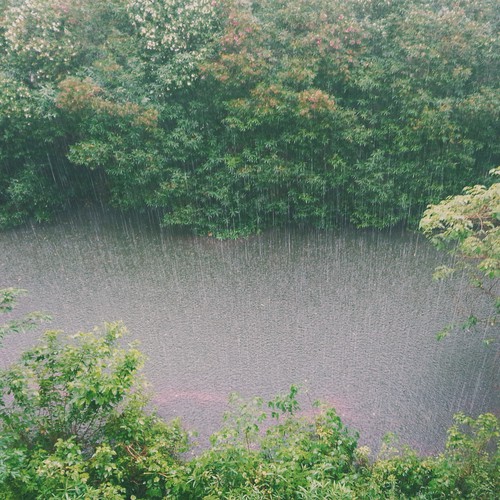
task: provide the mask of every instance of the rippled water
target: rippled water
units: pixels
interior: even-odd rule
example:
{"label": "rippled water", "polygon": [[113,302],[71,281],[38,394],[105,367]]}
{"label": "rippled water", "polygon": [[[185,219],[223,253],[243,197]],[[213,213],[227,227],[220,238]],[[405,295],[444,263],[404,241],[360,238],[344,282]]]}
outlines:
{"label": "rippled water", "polygon": [[[465,313],[465,283],[436,283],[431,280],[432,268],[443,260],[421,236],[399,230],[390,232],[345,230],[326,232],[281,228],[239,241],[220,241],[159,231],[154,221],[136,216],[129,218],[88,209],[46,226],[31,226],[0,233],[0,287],[15,286],[29,290],[29,296],[22,300],[20,310],[43,310],[55,316],[51,327],[73,332],[88,329],[104,321],[123,320],[130,331],[130,340],[138,338],[149,359],[146,368],[160,413],[166,417],[181,416],[188,427],[198,429],[203,437],[218,427],[230,392],[268,397],[287,390],[291,383],[301,384],[308,393],[303,399],[306,410],[310,400],[322,399],[334,404],[346,422],[361,431],[361,441],[375,447],[387,430],[397,433],[402,441],[427,452],[441,449],[453,414],[460,410],[473,415],[486,411],[498,411],[498,351],[481,343],[491,332],[472,334],[463,332],[437,343],[435,333],[446,323]],[[0,353],[1,365],[6,365],[35,340],[35,333],[7,338]]]}

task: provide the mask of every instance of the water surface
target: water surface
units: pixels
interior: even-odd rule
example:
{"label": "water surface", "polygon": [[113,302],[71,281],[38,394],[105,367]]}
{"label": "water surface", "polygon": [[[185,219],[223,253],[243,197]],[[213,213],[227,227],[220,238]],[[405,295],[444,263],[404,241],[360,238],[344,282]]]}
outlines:
{"label": "water surface", "polygon": [[[307,410],[309,400],[322,399],[334,404],[345,421],[361,432],[361,441],[375,448],[386,431],[396,432],[403,442],[429,453],[442,448],[453,413],[461,411],[474,415],[486,411],[498,411],[498,350],[481,342],[493,332],[470,334],[463,332],[437,343],[435,333],[445,324],[468,312],[464,297],[468,294],[464,282],[438,283],[431,281],[432,268],[444,259],[420,235],[402,231],[356,231],[351,229],[323,232],[299,229],[276,229],[244,240],[226,241],[176,234],[160,229],[148,217],[128,217],[87,209],[45,226],[30,226],[0,233],[0,287],[13,286],[29,289],[29,296],[23,299],[19,311],[42,310],[54,315],[51,327],[73,332],[89,329],[105,321],[123,320],[130,332],[130,339],[141,339],[141,348],[149,357],[146,368],[160,413],[168,418],[180,415],[188,427],[198,429],[203,437],[218,428],[229,392],[268,397],[287,390],[290,384],[301,384],[308,393],[303,402]],[[9,363],[36,338],[34,332],[6,339],[0,355],[2,366]]]}

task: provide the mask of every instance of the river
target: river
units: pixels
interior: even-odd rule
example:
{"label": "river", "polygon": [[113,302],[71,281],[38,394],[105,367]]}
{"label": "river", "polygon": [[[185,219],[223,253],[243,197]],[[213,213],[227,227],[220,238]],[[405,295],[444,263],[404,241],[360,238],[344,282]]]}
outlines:
{"label": "river", "polygon": [[[129,331],[129,340],[139,339],[148,359],[144,370],[153,387],[154,402],[164,418],[180,416],[189,429],[199,429],[201,441],[219,427],[229,392],[269,397],[286,391],[292,383],[302,386],[304,411],[317,398],[333,404],[346,422],[361,433],[360,442],[376,448],[385,432],[395,432],[402,442],[428,453],[442,449],[453,414],[459,410],[472,415],[487,411],[498,412],[498,348],[482,343],[492,332],[459,332],[439,342],[434,335],[443,325],[464,315],[469,292],[464,280],[442,283],[431,280],[432,269],[445,259],[420,235],[399,229],[390,231],[276,229],[242,240],[222,241],[161,230],[149,216],[125,216],[96,209],[82,210],[45,226],[31,225],[0,233],[0,287],[15,286],[30,291],[22,300],[18,311],[42,310],[55,317],[49,328],[60,328],[70,333],[89,329],[106,321],[123,320]],[[7,337],[0,353],[0,365],[7,366],[40,335],[40,331]]]}

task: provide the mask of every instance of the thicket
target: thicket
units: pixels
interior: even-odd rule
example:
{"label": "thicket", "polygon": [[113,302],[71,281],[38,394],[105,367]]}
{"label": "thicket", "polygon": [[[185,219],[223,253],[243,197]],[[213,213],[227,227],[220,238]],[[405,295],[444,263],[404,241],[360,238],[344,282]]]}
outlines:
{"label": "thicket", "polygon": [[155,210],[166,225],[185,226],[201,233],[222,236],[235,235],[286,222],[302,222],[324,227],[343,220],[361,226],[383,226],[417,220],[425,206],[480,180],[499,163],[499,12],[496,0],[286,0],[103,0],[2,0],[0,8],[0,226],[17,224],[29,217],[44,221],[63,207],[97,200],[124,209]]}
{"label": "thicket", "polygon": [[168,498],[173,499],[411,499],[496,499],[500,490],[500,454],[498,450],[499,427],[497,418],[491,414],[484,414],[475,419],[459,414],[449,432],[445,451],[437,457],[421,457],[409,449],[395,447],[388,440],[375,460],[370,460],[368,449],[357,445],[357,434],[345,427],[333,408],[319,407],[314,417],[300,416],[296,387],[292,386],[288,394],[278,396],[265,405],[260,398],[245,402],[233,394],[231,399],[232,409],[226,416],[223,428],[212,436],[210,448],[194,458],[186,459],[190,439],[178,421],[167,423],[146,409],[147,392],[140,374],[143,357],[135,346],[121,347],[119,340],[125,330],[118,324],[108,324],[101,330],[69,336],[53,331],[46,332],[38,345],[24,353],[19,362],[0,372],[0,497],[7,500],[87,499],[104,500]]}

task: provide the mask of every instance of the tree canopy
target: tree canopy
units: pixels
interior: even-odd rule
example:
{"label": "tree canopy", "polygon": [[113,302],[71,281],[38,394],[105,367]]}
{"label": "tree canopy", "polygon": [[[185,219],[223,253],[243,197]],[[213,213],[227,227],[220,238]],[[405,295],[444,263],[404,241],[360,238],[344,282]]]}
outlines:
{"label": "tree canopy", "polygon": [[201,233],[227,236],[243,234],[275,224],[298,222],[324,227],[343,221],[377,227],[416,221],[426,206],[481,180],[499,161],[499,67],[498,10],[493,0],[406,0],[395,2],[320,0],[216,0],[108,0],[98,3],[88,0],[4,0],[0,5],[0,226],[17,224],[29,217],[44,221],[66,206],[97,201],[123,209],[156,210],[165,225],[188,227]]}

